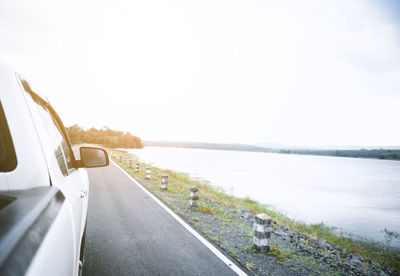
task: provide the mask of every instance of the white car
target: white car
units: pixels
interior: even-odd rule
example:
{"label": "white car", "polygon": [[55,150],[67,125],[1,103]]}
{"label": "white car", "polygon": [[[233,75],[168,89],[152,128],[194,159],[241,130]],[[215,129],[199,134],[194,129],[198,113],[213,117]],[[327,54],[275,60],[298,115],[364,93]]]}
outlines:
{"label": "white car", "polygon": [[18,74],[0,70],[0,275],[79,275],[82,269],[84,242],[88,203],[89,183],[87,172],[84,168],[108,166],[109,162],[107,152],[101,148],[80,147],[80,160],[76,160],[66,130],[57,114],[47,101],[32,91],[28,83],[20,78]]}

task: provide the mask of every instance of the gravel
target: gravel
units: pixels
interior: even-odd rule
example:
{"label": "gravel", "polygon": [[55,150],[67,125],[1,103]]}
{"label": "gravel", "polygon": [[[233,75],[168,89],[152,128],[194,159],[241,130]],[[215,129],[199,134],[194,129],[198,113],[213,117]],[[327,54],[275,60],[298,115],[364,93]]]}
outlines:
{"label": "gravel", "polygon": [[399,275],[398,273],[347,251],[342,248],[338,248],[324,241],[300,232],[291,230],[274,222],[271,238],[272,250],[268,253],[256,252],[252,246],[254,215],[248,210],[234,210],[224,206],[217,205],[212,202],[204,202],[217,210],[219,214],[207,214],[199,212],[198,209],[191,209],[187,199],[170,198],[167,193],[156,189],[152,192],[162,199],[176,212],[212,242],[219,247],[249,271],[249,274],[260,275],[307,275],[311,274],[330,275]]}

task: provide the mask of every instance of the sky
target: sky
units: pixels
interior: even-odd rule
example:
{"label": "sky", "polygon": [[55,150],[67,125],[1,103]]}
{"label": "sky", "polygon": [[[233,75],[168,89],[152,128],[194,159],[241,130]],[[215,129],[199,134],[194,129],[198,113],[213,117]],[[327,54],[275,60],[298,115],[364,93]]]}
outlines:
{"label": "sky", "polygon": [[257,0],[205,0],[201,1],[181,0],[148,0],[144,1],[124,0],[103,1],[84,0],[1,0],[0,5],[0,63],[9,65],[31,84],[34,90],[47,97],[67,126],[78,124],[86,128],[107,126],[113,129],[128,131],[144,140],[163,141],[188,141],[255,144],[262,143],[275,143],[300,146],[343,145],[376,146],[400,146],[400,1],[338,0],[275,1]]}

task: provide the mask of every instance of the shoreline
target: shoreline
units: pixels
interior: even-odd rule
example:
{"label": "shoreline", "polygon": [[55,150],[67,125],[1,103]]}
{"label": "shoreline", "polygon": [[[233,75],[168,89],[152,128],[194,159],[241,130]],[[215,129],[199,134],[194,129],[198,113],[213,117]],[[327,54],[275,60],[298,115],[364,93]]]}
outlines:
{"label": "shoreline", "polygon": [[238,151],[251,152],[272,153],[281,154],[298,155],[315,156],[338,157],[348,158],[365,159],[381,160],[400,161],[400,147],[395,147],[388,149],[380,148],[362,149],[364,148],[356,149],[309,149],[300,147],[296,148],[285,147],[281,148],[271,148],[251,145],[243,144],[229,144],[207,143],[191,143],[169,142],[156,142],[144,141],[144,147],[156,147],[177,148],[198,149],[217,150]]}
{"label": "shoreline", "polygon": [[[214,186],[222,187],[228,193],[240,198],[249,197],[258,202],[270,206],[275,210],[294,220],[308,224],[316,224],[323,223],[327,226],[335,227],[337,233],[348,236],[353,239],[386,242],[385,229],[400,233],[400,223],[398,216],[399,206],[397,202],[400,163],[388,160],[358,159],[346,157],[312,156],[249,152],[175,148],[150,147],[142,149],[120,149],[136,156],[142,160],[160,168],[173,170],[187,173],[194,179],[204,180]],[[400,249],[400,239],[392,241],[392,246]]]}
{"label": "shoreline", "polygon": [[[256,275],[292,275],[319,274],[334,275],[341,274],[364,275],[399,275],[400,267],[400,251],[379,243],[353,240],[349,237],[339,236],[333,233],[332,229],[320,224],[310,225],[294,221],[265,205],[260,204],[248,198],[242,199],[226,194],[222,190],[190,178],[185,174],[167,170],[163,170],[152,166],[152,180],[145,179],[144,166],[150,166],[141,162],[141,170],[137,173],[114,158],[113,160],[168,206],[218,247]],[[252,239],[254,214],[266,213],[273,219],[272,246],[270,253],[256,253],[252,247]],[[200,189],[200,196],[199,209],[191,210],[188,205],[189,188],[194,185]],[[169,189],[163,192],[160,187],[160,179],[162,174],[167,174],[170,180]],[[110,150],[119,155],[131,158],[135,162],[139,161],[130,154],[117,150]]]}

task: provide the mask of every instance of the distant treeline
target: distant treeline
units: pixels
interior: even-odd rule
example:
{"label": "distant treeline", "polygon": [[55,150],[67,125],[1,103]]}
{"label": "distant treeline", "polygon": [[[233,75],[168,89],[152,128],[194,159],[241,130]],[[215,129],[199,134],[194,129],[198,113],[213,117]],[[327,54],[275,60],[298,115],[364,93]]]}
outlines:
{"label": "distant treeline", "polygon": [[76,124],[72,126],[67,128],[68,133],[72,143],[74,144],[85,143],[101,144],[102,145],[113,148],[143,148],[142,142],[140,138],[134,136],[128,132],[117,131],[109,129],[108,127],[104,127],[100,129],[92,128],[85,130]]}
{"label": "distant treeline", "polygon": [[364,158],[387,159],[394,160],[400,160],[400,149],[371,149],[349,150],[328,150],[322,149],[318,150],[310,149],[287,149],[271,148],[241,144],[229,144],[207,143],[183,142],[165,142],[145,141],[144,146],[178,147],[187,148],[197,148],[204,149],[225,150],[244,151],[259,152],[263,152],[288,154],[314,155],[343,157]]}
{"label": "distant treeline", "polygon": [[183,142],[151,141],[144,141],[144,146],[155,146],[166,147],[189,148],[207,149],[220,150],[244,151],[267,152],[271,152],[270,149],[262,147],[250,145],[242,144],[230,144],[212,143],[190,142]]}
{"label": "distant treeline", "polygon": [[388,159],[393,160],[400,160],[400,149],[396,150],[382,149],[361,149],[359,150],[279,150],[278,153],[291,154],[301,154],[314,155],[331,156],[344,157],[365,158]]}

